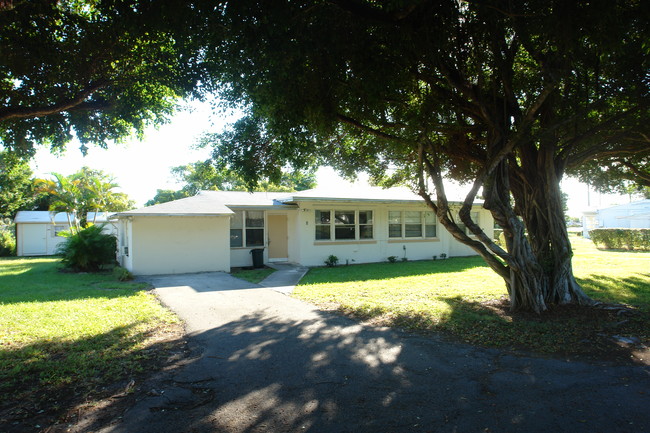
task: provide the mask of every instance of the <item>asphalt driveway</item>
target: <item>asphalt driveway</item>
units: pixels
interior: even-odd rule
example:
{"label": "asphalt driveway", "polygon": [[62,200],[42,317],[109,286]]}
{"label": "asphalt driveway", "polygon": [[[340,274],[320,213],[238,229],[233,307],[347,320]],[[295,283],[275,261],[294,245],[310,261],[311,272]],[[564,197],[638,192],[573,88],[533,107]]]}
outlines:
{"label": "asphalt driveway", "polygon": [[593,365],[586,363],[518,356],[444,341],[435,337],[422,337],[383,328],[366,327],[344,317],[318,311],[314,307],[275,291],[219,273],[151,278],[161,299],[185,320],[195,356],[183,368],[159,376],[148,396],[138,401],[124,416],[99,430],[106,432],[485,432],[650,432],[650,372],[645,367]]}

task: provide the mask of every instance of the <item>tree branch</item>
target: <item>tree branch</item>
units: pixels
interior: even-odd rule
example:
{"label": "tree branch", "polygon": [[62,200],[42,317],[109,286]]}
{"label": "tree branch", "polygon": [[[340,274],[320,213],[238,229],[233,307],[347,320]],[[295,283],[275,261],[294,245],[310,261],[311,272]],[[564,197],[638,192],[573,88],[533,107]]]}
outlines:
{"label": "tree branch", "polygon": [[[483,243],[470,238],[453,220],[446,195],[439,165],[438,163],[434,164],[427,158],[424,146],[419,144],[418,163],[420,168],[419,179],[419,194],[424,200],[428,207],[434,210],[438,219],[443,225],[452,235],[456,239],[475,250],[488,264],[494,271],[507,281],[510,280],[510,270],[492,254],[488,251]],[[422,173],[425,169],[434,183],[436,194],[436,202],[433,201],[426,190]],[[488,242],[498,250],[500,250],[498,255],[506,257],[509,255],[488,239]],[[483,237],[487,237],[483,232]]]}
{"label": "tree branch", "polygon": [[343,114],[337,113],[336,116],[338,120],[377,137],[389,140],[404,142],[405,140],[399,137],[392,135],[371,127],[363,124],[356,120]]}
{"label": "tree branch", "polygon": [[628,161],[622,159],[618,159],[615,161],[626,167],[634,174],[633,180],[637,181],[638,184],[645,186],[650,186],[650,172],[644,171],[639,168],[635,165]]}
{"label": "tree branch", "polygon": [[0,121],[16,119],[22,119],[40,117],[56,114],[66,111],[71,111],[75,109],[82,110],[103,109],[108,107],[108,104],[99,102],[84,102],[87,98],[100,89],[106,87],[110,82],[103,79],[91,84],[85,89],[78,93],[73,97],[65,101],[47,106],[33,107],[11,106],[0,109]]}

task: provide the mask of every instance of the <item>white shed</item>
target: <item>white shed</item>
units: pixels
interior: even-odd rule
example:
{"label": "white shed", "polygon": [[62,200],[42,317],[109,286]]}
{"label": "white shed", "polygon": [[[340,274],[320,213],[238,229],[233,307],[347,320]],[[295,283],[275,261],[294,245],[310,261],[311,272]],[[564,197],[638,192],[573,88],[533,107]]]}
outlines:
{"label": "white shed", "polygon": [[46,211],[19,211],[15,217],[17,253],[18,256],[32,256],[51,255],[55,254],[59,244],[63,242],[66,238],[60,236],[60,232],[70,229],[69,228],[68,218],[64,212],[53,214]]}
{"label": "white shed", "polygon": [[[69,221],[66,213],[62,212],[54,214],[47,211],[19,211],[15,217],[17,253],[18,256],[36,256],[53,255],[57,253],[57,247],[66,239],[59,234],[63,231],[69,230]],[[117,235],[117,227],[108,221],[109,212],[99,212],[95,219],[93,211],[87,215],[87,220],[92,222],[94,218],[96,224],[102,224],[107,223],[105,227],[104,232]]]}

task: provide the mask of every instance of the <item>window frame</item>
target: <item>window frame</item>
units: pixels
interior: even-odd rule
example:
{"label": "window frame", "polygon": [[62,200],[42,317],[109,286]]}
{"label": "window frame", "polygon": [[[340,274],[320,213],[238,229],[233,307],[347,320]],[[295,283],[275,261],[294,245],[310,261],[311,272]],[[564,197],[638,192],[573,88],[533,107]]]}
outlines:
{"label": "window frame", "polygon": [[[375,222],[376,211],[371,209],[356,209],[334,208],[316,208],[314,211],[314,242],[336,243],[374,241],[375,239]],[[354,227],[354,237],[342,238],[337,238],[337,229],[344,229]],[[337,220],[337,215],[342,215],[345,214],[352,214],[353,223],[346,223]],[[319,228],[323,227],[329,227],[329,238],[318,238]],[[322,223],[323,219],[317,217],[324,213],[329,213],[329,223]],[[368,227],[372,237],[362,237],[362,227],[366,227],[363,231],[367,233]],[[360,223],[360,214],[366,213],[364,223]],[[369,212],[370,218],[367,217]]]}
{"label": "window frame", "polygon": [[[266,212],[263,210],[247,210],[241,209],[239,210],[233,210],[233,213],[241,215],[240,221],[242,226],[233,228],[233,221],[235,221],[235,216],[231,217],[230,222],[230,249],[248,249],[264,247],[266,246]],[[248,212],[260,212],[262,215],[262,226],[247,225],[248,216]],[[249,232],[251,230],[262,231],[262,244],[250,245],[248,244]],[[241,245],[233,245],[233,230],[239,230],[240,234],[238,239],[241,239]]]}
{"label": "window frame", "polygon": [[[399,240],[404,241],[420,239],[438,239],[438,224],[437,217],[433,211],[421,210],[408,210],[403,209],[399,210],[388,210],[388,241],[395,241]],[[417,226],[418,224],[411,222],[407,222],[407,213],[419,213],[419,236],[408,236],[407,226]],[[399,223],[391,223],[391,214],[399,213],[400,217],[399,216],[400,236],[391,236],[391,226],[395,226]],[[434,226],[434,236],[427,236],[427,227]],[[431,214],[433,217],[433,224],[427,224],[426,214]]]}

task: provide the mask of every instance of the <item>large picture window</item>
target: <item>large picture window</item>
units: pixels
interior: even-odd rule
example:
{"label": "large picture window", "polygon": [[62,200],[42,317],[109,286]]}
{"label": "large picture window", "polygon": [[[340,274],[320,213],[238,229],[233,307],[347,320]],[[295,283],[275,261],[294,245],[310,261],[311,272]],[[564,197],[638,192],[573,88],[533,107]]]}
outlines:
{"label": "large picture window", "polygon": [[315,240],[339,240],[343,241],[348,240],[364,240],[373,239],[373,211],[341,210],[315,210]]}
{"label": "large picture window", "polygon": [[235,211],[235,214],[231,217],[230,228],[230,246],[234,248],[239,247],[258,247],[264,245],[264,211]]}
{"label": "large picture window", "polygon": [[402,239],[415,238],[435,238],[437,234],[436,218],[434,212],[408,211],[389,211],[389,238],[398,238]]}

